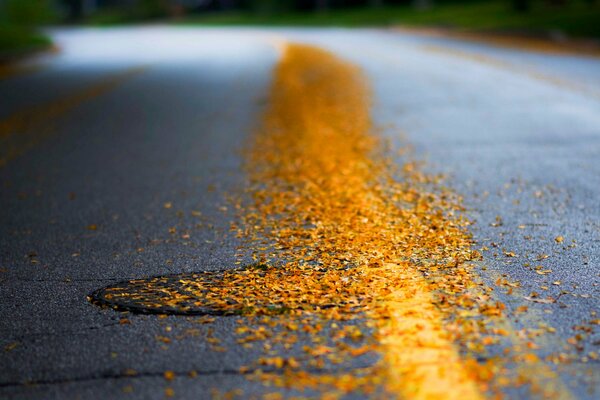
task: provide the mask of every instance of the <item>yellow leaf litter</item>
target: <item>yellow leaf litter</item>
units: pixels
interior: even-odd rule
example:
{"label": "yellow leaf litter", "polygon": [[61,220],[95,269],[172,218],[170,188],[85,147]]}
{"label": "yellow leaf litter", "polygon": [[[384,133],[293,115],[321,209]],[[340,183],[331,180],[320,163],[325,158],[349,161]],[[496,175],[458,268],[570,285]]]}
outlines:
{"label": "yellow leaf litter", "polygon": [[[516,344],[514,357],[506,347],[504,360],[487,356],[486,346],[494,346],[504,338],[517,344],[520,339],[503,317],[505,305],[494,301],[487,288],[476,281],[471,264],[480,258],[467,231],[468,221],[460,217],[460,200],[454,193],[440,188],[437,180],[421,173],[415,162],[399,166],[375,131],[369,114],[370,98],[365,79],[357,68],[325,51],[305,45],[287,44],[275,69],[267,106],[261,125],[251,139],[245,157],[250,184],[245,197],[234,204],[242,219],[231,228],[243,240],[257,262],[253,266],[214,273],[205,272],[139,280],[107,288],[103,297],[107,304],[125,302],[157,313],[166,308],[183,313],[196,311],[222,315],[244,315],[235,331],[241,348],[261,348],[264,355],[239,371],[267,385],[320,392],[322,398],[337,398],[349,393],[362,393],[367,397],[421,399],[479,399],[485,394],[499,394],[503,386],[529,385],[543,397],[562,398],[552,384],[556,377],[535,357],[522,357],[523,350]],[[379,354],[379,360],[348,371],[328,368],[337,365],[348,365],[370,354]]]}
{"label": "yellow leaf litter", "polygon": [[[372,324],[382,358],[369,374],[380,378],[387,394],[414,399],[478,399],[480,395],[474,376],[464,364],[444,326],[444,319],[432,296],[432,291],[442,288],[455,292],[454,282],[439,282],[434,289],[424,278],[421,266],[446,270],[445,274],[461,277],[469,276],[463,264],[478,256],[471,248],[470,238],[464,229],[465,221],[453,216],[456,208],[447,194],[438,195],[425,191],[428,181],[410,164],[404,168],[403,181],[399,181],[390,160],[383,156],[381,142],[374,133],[369,113],[369,93],[359,70],[329,53],[312,47],[290,44],[285,48],[283,57],[275,71],[268,109],[248,155],[248,169],[254,184],[252,192],[255,202],[246,215],[242,237],[266,237],[273,245],[277,257],[282,261],[260,295],[276,301],[288,291],[294,294],[289,300],[293,303],[303,299],[309,304],[334,305],[319,312],[324,316],[360,311]],[[288,280],[286,275],[294,275],[304,270],[304,281]],[[270,259],[268,252],[261,258]]]}

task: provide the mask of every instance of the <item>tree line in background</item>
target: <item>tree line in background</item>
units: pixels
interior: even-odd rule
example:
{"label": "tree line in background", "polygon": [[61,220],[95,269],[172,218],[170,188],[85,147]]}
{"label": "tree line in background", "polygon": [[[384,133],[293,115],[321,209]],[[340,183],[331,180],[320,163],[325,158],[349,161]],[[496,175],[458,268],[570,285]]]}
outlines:
{"label": "tree line in background", "polygon": [[[91,8],[100,7],[114,7],[129,8],[148,15],[201,10],[232,10],[236,9],[263,12],[308,11],[324,11],[337,8],[366,6],[373,7],[381,7],[385,5],[411,5],[418,9],[427,9],[438,3],[456,3],[456,0],[62,0],[70,9],[72,14],[76,16],[84,13]],[[532,0],[507,0],[516,11],[526,11],[530,8]],[[570,0],[543,0],[552,5],[565,5]],[[592,4],[596,0],[586,0]],[[465,0],[473,2],[478,0]]]}
{"label": "tree line in background", "polygon": [[[159,18],[180,16],[188,13],[227,10],[249,11],[261,14],[273,14],[293,11],[316,12],[324,12],[331,10],[354,7],[378,7],[399,5],[412,6],[416,9],[426,10],[436,5],[461,2],[456,0],[0,0],[0,23],[10,23],[22,25],[37,25],[46,23],[54,17],[54,21],[61,20],[78,21],[86,16],[102,10],[117,10],[122,13],[130,20],[147,20]],[[530,9],[532,0],[505,0],[515,11],[526,12]],[[573,0],[541,0],[549,5],[558,6],[565,5]],[[479,0],[463,0],[462,3],[473,3]],[[593,4],[597,0],[585,0]]]}
{"label": "tree line in background", "polygon": [[120,9],[130,13],[132,17],[151,18],[168,15],[175,16],[191,12],[214,11],[229,11],[233,10],[252,11],[259,13],[271,13],[295,11],[323,11],[348,7],[359,7],[363,6],[380,7],[387,5],[401,5],[413,4],[417,7],[426,8],[432,6],[433,0],[61,0],[68,9],[70,19],[76,19],[95,10],[105,8]]}

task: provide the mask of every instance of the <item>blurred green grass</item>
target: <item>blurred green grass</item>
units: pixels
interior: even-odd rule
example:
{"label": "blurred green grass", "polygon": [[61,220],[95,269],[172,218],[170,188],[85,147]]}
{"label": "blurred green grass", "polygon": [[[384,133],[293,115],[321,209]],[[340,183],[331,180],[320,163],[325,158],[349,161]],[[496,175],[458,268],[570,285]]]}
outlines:
{"label": "blurred green grass", "polygon": [[31,29],[19,26],[4,25],[0,25],[0,58],[4,57],[15,56],[25,53],[42,49],[51,45],[51,40],[46,36]]}
{"label": "blurred green grass", "polygon": [[466,1],[436,5],[430,9],[420,11],[408,6],[387,6],[379,8],[362,8],[331,10],[325,13],[306,13],[296,12],[265,14],[260,14],[249,12],[221,12],[187,17],[178,23],[188,25],[218,25],[323,26],[359,27],[404,25],[409,26],[435,26],[487,32],[510,32],[532,34],[547,34],[552,31],[559,31],[570,36],[600,38],[600,2],[593,3],[583,0],[573,0],[561,6],[554,6],[545,1],[533,1],[530,12],[521,13],[513,10],[509,1],[503,0],[482,1]]}
{"label": "blurred green grass", "polygon": [[37,29],[39,25],[53,22],[57,19],[48,0],[5,0],[0,2],[0,61],[9,60],[22,54],[42,49],[48,47],[51,43],[50,39]]}

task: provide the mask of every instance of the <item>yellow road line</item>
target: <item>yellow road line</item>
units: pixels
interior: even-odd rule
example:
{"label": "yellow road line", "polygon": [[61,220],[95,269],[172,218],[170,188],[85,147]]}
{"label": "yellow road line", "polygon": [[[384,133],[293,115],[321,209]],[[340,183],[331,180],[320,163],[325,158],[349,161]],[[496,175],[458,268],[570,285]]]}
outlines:
{"label": "yellow road line", "polygon": [[425,36],[447,38],[456,38],[462,41],[481,43],[497,47],[513,49],[535,53],[555,55],[564,55],[592,57],[596,58],[600,57],[600,48],[594,43],[586,43],[586,41],[574,40],[572,39],[564,43],[541,38],[531,38],[515,36],[494,35],[493,33],[487,34],[472,32],[462,32],[449,29],[426,28],[420,27],[394,27],[393,30],[399,32],[407,32],[413,34]]}
{"label": "yellow road line", "polygon": [[44,68],[39,64],[28,65],[22,66],[24,65],[14,65],[10,64],[8,65],[0,65],[0,80],[2,80],[17,76],[31,73],[36,72]]}
{"label": "yellow road line", "polygon": [[392,264],[384,266],[402,282],[402,286],[396,288],[382,306],[387,308],[386,318],[380,321],[378,331],[383,346],[387,388],[406,399],[477,399],[481,398],[475,379],[463,365],[463,361],[444,329],[443,317],[434,304],[428,285],[417,271]]}
{"label": "yellow road line", "polygon": [[536,80],[547,83],[565,89],[577,92],[596,98],[600,98],[600,91],[594,89],[584,84],[581,84],[571,80],[560,78],[556,76],[538,71],[531,67],[519,66],[509,62],[493,57],[479,53],[467,51],[434,45],[427,45],[420,47],[424,50],[431,53],[436,53],[464,59],[484,64],[518,74],[524,75]]}
{"label": "yellow road line", "polygon": [[[260,200],[256,205],[259,225],[254,220],[248,224],[282,245],[279,257],[302,263],[315,263],[334,270],[344,265],[354,265],[353,270],[340,272],[338,279],[348,283],[338,294],[346,301],[359,296],[367,315],[376,328],[382,362],[372,372],[373,379],[382,379],[387,392],[400,398],[425,399],[477,399],[481,397],[475,378],[464,366],[456,348],[443,329],[443,317],[432,302],[430,286],[414,266],[403,260],[422,252],[434,257],[440,263],[447,258],[470,258],[468,239],[457,224],[443,218],[434,208],[443,203],[417,200],[419,193],[391,180],[384,164],[377,156],[378,140],[373,134],[369,111],[369,94],[360,71],[329,53],[312,47],[289,43],[275,72],[270,105],[249,157],[249,168],[253,179],[265,188],[256,194]],[[432,222],[439,225],[439,234],[430,231]],[[308,249],[303,257],[298,257],[298,248]],[[397,206],[403,201],[412,203],[405,208]],[[315,227],[308,229],[304,227],[308,220]]]}
{"label": "yellow road line", "polygon": [[[247,240],[258,264],[218,273],[202,273],[131,281],[108,288],[103,300],[114,306],[131,305],[155,311],[166,307],[174,312],[207,311],[223,315],[249,315],[235,330],[240,348],[247,348],[261,342],[264,355],[239,371],[272,385],[303,390],[310,388],[321,391],[322,398],[335,398],[351,393],[376,398],[439,399],[479,399],[513,385],[530,385],[533,397],[567,399],[571,396],[549,368],[533,354],[522,349],[500,306],[477,281],[470,262],[479,258],[468,232],[469,222],[459,216],[460,201],[452,192],[438,188],[436,180],[421,173],[413,162],[396,169],[397,160],[385,156],[384,144],[374,132],[369,110],[370,102],[366,80],[356,67],[319,48],[276,42],[282,58],[276,67],[267,105],[260,127],[251,139],[244,159],[251,182],[248,191],[253,201],[242,200],[234,206],[241,212],[241,223],[230,228]],[[485,346],[497,340],[499,336],[508,337],[517,354],[506,362],[479,362],[477,358],[487,356]],[[353,365],[353,359],[374,351],[382,356],[377,364],[347,372],[327,373],[326,365]],[[302,343],[302,351],[290,356],[285,351]],[[276,373],[264,373],[261,368],[275,369]],[[516,371],[499,377],[508,368]]]}
{"label": "yellow road line", "polygon": [[[285,293],[302,286],[301,292],[313,293],[312,303],[319,304],[318,298],[329,297],[340,303],[351,303],[356,300],[374,328],[382,360],[370,370],[367,380],[348,374],[340,378],[320,378],[341,391],[366,390],[382,384],[388,397],[415,399],[478,399],[494,387],[499,394],[504,386],[529,385],[533,397],[567,399],[572,397],[557,375],[519,341],[498,303],[487,293],[481,291],[475,273],[470,270],[469,261],[478,258],[467,230],[468,222],[455,215],[460,206],[452,193],[446,191],[428,192],[435,182],[419,172],[414,164],[406,164],[401,174],[381,152],[382,143],[374,133],[369,113],[369,90],[359,69],[327,52],[308,46],[288,44],[275,71],[269,105],[248,157],[248,168],[255,187],[256,205],[249,210],[244,235],[266,237],[275,243],[275,250],[256,255],[260,259],[278,258],[291,261],[278,267],[280,276],[261,286],[264,298],[274,298],[272,286]],[[486,339],[496,339],[490,331],[499,331],[495,324],[504,327],[517,356],[509,362],[481,363],[472,358],[485,353]],[[293,280],[286,284],[285,276],[300,265],[316,265],[328,269],[328,279],[307,274],[301,284]],[[275,378],[275,382],[294,387],[320,380],[304,373],[288,373],[285,379]],[[345,307],[320,312],[325,320],[336,320]],[[450,333],[445,325],[461,313],[474,314],[478,320],[458,318]],[[454,340],[474,351],[474,355],[461,357]],[[516,373],[501,371],[504,365],[514,367]],[[331,281],[345,282],[341,287],[327,285]]]}
{"label": "yellow road line", "polygon": [[38,106],[32,107],[15,113],[9,117],[0,121],[0,140],[2,144],[0,152],[0,167],[4,166],[11,160],[22,154],[35,145],[51,132],[50,122],[67,113],[82,103],[109,92],[126,80],[144,71],[145,67],[135,67],[109,76],[92,85],[74,93]]}
{"label": "yellow road line", "polygon": [[[20,61],[16,61],[3,63],[0,63],[0,80],[7,79],[22,75],[33,73],[48,67],[46,63],[40,63],[39,60],[34,60],[33,56],[28,59],[24,59]],[[55,54],[61,51],[57,46],[53,45],[36,53],[39,54]]]}

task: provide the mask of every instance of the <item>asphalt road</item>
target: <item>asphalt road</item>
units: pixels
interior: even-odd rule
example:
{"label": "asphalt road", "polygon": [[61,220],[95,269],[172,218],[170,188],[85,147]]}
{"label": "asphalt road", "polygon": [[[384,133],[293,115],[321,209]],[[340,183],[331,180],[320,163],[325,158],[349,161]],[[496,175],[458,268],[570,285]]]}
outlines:
{"label": "asphalt road", "polygon": [[[275,391],[240,375],[237,370],[258,355],[235,344],[236,318],[223,317],[206,326],[187,318],[128,315],[124,324],[119,313],[92,306],[85,298],[94,289],[123,280],[163,274],[234,268],[239,241],[227,233],[231,218],[227,196],[244,188],[240,150],[259,120],[278,53],[275,43],[282,38],[319,45],[362,67],[373,88],[372,114],[381,131],[397,145],[409,145],[428,171],[448,175],[448,184],[463,197],[467,215],[476,222],[471,229],[484,255],[479,274],[489,286],[502,277],[521,285],[511,296],[499,285],[493,293],[512,310],[526,304],[530,311],[512,321],[518,329],[538,329],[541,323],[556,330],[538,343],[541,358],[561,351],[578,356],[574,362],[552,365],[575,399],[600,397],[600,361],[588,355],[600,352],[600,327],[593,325],[600,311],[600,59],[571,55],[543,54],[403,32],[331,29],[202,29],[159,27],[60,30],[52,32],[61,52],[35,61],[40,67],[0,81],[0,177],[0,397],[26,399],[75,398],[164,398],[167,385],[181,398],[209,398],[212,388],[258,394]],[[184,333],[192,328],[219,338],[227,352],[215,352],[208,342]],[[526,299],[533,291],[560,301],[539,304]],[[589,328],[575,346],[568,339]],[[164,371],[173,370],[177,378],[166,383]],[[534,394],[516,391],[508,395],[535,398]],[[541,275],[533,267],[540,264],[551,273]],[[170,337],[169,344],[157,339],[157,335]],[[198,377],[185,376],[194,369]]]}

